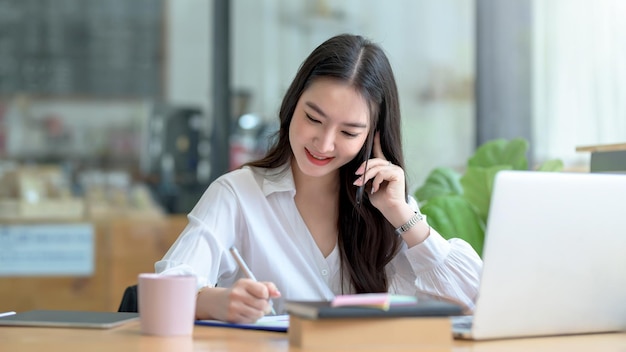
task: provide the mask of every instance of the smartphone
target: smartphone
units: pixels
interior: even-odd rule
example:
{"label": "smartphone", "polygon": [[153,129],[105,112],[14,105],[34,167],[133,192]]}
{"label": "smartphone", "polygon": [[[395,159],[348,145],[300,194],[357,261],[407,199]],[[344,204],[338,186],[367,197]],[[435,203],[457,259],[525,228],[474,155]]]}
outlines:
{"label": "smartphone", "polygon": [[[376,131],[373,132],[375,133],[370,134],[368,137],[366,149],[365,162],[365,173],[364,171],[363,177],[364,177],[367,170],[368,164],[368,162],[371,157],[373,149],[373,142]],[[356,201],[357,207],[361,205],[364,194],[366,183],[363,183],[362,185],[357,188],[356,195]]]}

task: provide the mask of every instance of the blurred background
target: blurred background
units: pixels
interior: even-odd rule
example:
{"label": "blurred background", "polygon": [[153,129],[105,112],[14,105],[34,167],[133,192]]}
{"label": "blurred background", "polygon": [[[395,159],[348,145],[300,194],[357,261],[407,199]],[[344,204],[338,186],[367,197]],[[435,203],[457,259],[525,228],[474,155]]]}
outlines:
{"label": "blurred background", "polygon": [[[532,167],[550,159],[561,159],[567,171],[589,172],[591,152],[576,147],[626,144],[626,1],[615,0],[161,0],[0,0],[0,298],[0,311],[37,308],[115,310],[124,287],[136,283],[137,273],[150,271],[185,226],[185,217],[211,181],[245,162],[262,155],[278,125],[278,110],[284,93],[300,65],[312,49],[331,36],[346,32],[361,34],[382,45],[392,62],[400,93],[407,178],[411,191],[423,182],[432,169],[443,166],[461,170],[479,145],[494,139],[525,138],[529,143],[528,158]],[[626,172],[626,158],[622,152],[620,169]]]}
{"label": "blurred background", "polygon": [[585,169],[590,155],[576,151],[576,146],[625,142],[626,133],[626,41],[625,2],[617,0],[563,0],[541,1],[519,0],[394,0],[390,1],[358,0],[168,0],[0,0],[0,175],[25,165],[56,165],[59,169],[58,180],[71,195],[118,199],[146,207],[151,198],[167,213],[187,213],[213,178],[263,153],[277,125],[277,112],[284,92],[306,54],[328,37],[343,32],[360,33],[383,45],[393,63],[400,91],[409,184],[414,188],[436,166],[462,167],[478,145],[490,139],[524,137],[531,143],[529,159],[536,163],[553,158],[562,158],[567,168]]}

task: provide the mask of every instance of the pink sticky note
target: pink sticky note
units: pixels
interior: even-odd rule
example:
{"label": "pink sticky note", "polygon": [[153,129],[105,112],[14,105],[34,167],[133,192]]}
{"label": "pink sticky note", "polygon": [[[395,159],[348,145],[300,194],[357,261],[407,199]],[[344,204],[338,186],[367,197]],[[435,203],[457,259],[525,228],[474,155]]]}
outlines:
{"label": "pink sticky note", "polygon": [[386,293],[372,293],[370,294],[363,294],[343,295],[339,295],[335,297],[330,306],[336,307],[345,306],[365,306],[386,309],[388,308],[391,300],[390,295]]}

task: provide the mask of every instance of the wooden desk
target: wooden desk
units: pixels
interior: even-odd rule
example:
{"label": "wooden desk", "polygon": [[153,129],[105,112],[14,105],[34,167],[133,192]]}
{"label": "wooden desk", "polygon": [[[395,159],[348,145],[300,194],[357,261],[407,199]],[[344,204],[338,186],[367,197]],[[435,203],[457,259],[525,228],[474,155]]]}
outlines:
{"label": "wooden desk", "polygon": [[[144,351],[148,352],[173,351],[179,352],[200,351],[246,352],[253,351],[304,351],[289,346],[287,334],[200,326],[196,326],[193,337],[180,337],[166,338],[141,335],[138,322],[134,322],[118,328],[107,330],[23,327],[0,327],[0,351],[40,352],[73,351],[87,351],[91,352],[104,351]],[[479,342],[463,341],[456,340],[449,351],[458,352],[532,351],[536,352],[547,351],[583,351],[622,352],[626,350],[626,333],[615,333],[613,334],[602,334],[499,340]],[[415,346],[408,346],[404,348],[389,348],[388,351],[428,351]],[[372,351],[372,349],[360,349],[360,351]],[[323,352],[334,352],[325,348]]]}

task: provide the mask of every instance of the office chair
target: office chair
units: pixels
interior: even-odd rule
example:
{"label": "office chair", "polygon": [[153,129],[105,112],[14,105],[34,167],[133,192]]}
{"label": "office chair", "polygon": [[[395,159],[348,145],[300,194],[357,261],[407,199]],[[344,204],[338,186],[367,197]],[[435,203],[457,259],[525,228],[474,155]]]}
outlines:
{"label": "office chair", "polygon": [[138,313],[138,306],[137,285],[131,285],[126,288],[123,295],[120,305],[117,312],[133,312]]}

